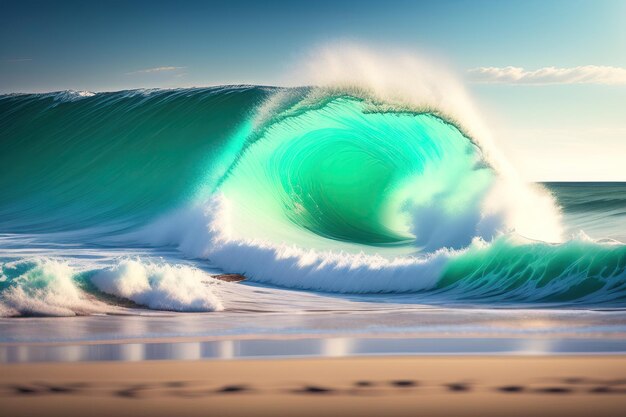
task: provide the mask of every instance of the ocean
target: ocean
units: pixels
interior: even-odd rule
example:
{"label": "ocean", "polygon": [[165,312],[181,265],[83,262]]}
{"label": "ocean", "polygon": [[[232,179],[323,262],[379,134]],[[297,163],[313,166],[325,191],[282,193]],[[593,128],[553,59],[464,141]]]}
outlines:
{"label": "ocean", "polygon": [[[626,327],[626,183],[525,183],[510,172],[493,143],[477,140],[460,121],[433,109],[404,106],[371,97],[362,92],[314,88],[277,88],[254,85],[166,90],[134,90],[106,93],[68,92],[0,95],[0,318],[0,343],[126,341],[171,337],[238,338],[287,336],[316,337],[420,336],[471,339],[497,336],[502,340],[540,340],[544,337],[623,339]],[[213,277],[225,273],[242,274],[247,280],[234,284]],[[514,343],[505,352],[536,349]],[[7,346],[0,358],[12,360]]]}

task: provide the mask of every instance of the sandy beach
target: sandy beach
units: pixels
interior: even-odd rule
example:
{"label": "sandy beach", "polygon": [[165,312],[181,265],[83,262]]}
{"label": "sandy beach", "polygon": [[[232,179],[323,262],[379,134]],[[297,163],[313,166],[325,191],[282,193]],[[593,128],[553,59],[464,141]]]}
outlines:
{"label": "sandy beach", "polygon": [[0,365],[0,407],[3,415],[14,417],[43,415],[56,416],[120,416],[129,415],[163,416],[186,415],[211,416],[439,416],[561,416],[621,416],[626,406],[626,356],[458,357],[430,357],[387,357],[304,359],[112,362],[29,364]]}

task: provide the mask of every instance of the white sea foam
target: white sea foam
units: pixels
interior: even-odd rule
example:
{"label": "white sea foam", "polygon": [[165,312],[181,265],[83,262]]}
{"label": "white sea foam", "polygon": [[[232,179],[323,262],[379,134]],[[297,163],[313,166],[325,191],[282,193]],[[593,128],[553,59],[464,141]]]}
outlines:
{"label": "white sea foam", "polygon": [[208,202],[163,218],[141,232],[139,238],[157,245],[177,245],[182,252],[189,256],[208,259],[226,271],[243,274],[251,280],[293,288],[350,293],[405,292],[432,288],[436,283],[447,260],[459,252],[444,248],[422,257],[388,257],[372,254],[313,250],[287,244],[277,244],[266,241],[233,238],[229,233],[228,205],[223,196],[216,196]]}
{"label": "white sea foam", "polygon": [[96,93],[89,91],[82,91],[66,90],[68,91],[63,91],[55,93],[52,93],[54,100],[60,102],[71,102],[75,101],[94,96]]}
{"label": "white sea foam", "polygon": [[214,311],[223,309],[222,302],[215,293],[218,281],[198,269],[182,265],[173,265],[135,259],[124,259],[105,269],[91,270],[80,270],[61,260],[40,257],[1,264],[0,275],[0,317],[25,315],[68,316],[118,312],[121,308],[104,300],[96,293],[89,293],[83,279],[90,277],[92,283],[102,292],[129,300],[152,309],[179,311]]}
{"label": "white sea foam", "polygon": [[71,316],[85,314],[100,313],[111,309],[103,303],[97,301],[79,288],[74,279],[77,271],[65,262],[59,260],[43,258],[36,258],[29,260],[23,260],[2,264],[2,283],[9,286],[0,293],[0,316],[34,315],[57,316]]}
{"label": "white sea foam", "polygon": [[142,262],[138,259],[127,259],[121,261],[113,267],[101,270],[91,277],[91,282],[103,292],[130,300],[153,309],[179,311],[214,311],[224,309],[221,302],[214,292],[214,285],[217,281],[198,269],[182,265],[172,265],[165,263]]}

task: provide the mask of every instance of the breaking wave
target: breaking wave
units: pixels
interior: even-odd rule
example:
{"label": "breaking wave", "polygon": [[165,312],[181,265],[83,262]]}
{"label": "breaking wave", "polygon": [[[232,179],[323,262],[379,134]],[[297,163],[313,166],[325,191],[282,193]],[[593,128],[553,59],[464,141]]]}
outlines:
{"label": "breaking wave", "polygon": [[[7,173],[0,176],[0,230],[6,233],[52,234],[57,237],[120,247],[144,244],[176,247],[186,256],[205,259],[226,271],[244,274],[250,280],[292,288],[345,293],[416,292],[425,300],[497,302],[564,302],[585,305],[624,305],[626,293],[626,247],[618,242],[595,242],[586,238],[564,239],[560,210],[552,194],[541,186],[524,184],[504,160],[477,115],[461,84],[438,65],[400,53],[375,54],[356,47],[321,50],[292,82],[316,87],[279,88],[251,86],[232,86],[192,89],[1,96],[0,103],[0,167]],[[125,260],[109,268],[85,273],[59,261],[38,260],[4,264],[0,297],[2,314],[80,314],[106,310],[103,293],[151,308],[182,311],[214,311],[223,307],[202,273],[192,268]],[[88,283],[75,277],[89,276]]]}
{"label": "breaking wave", "polygon": [[131,307],[143,306],[153,309],[176,311],[214,311],[223,309],[221,301],[215,293],[216,280],[199,270],[188,266],[129,259],[121,260],[109,268],[84,271],[80,271],[61,260],[46,258],[35,258],[2,263],[0,267],[0,316],[69,316],[102,313],[124,313],[123,307]]}

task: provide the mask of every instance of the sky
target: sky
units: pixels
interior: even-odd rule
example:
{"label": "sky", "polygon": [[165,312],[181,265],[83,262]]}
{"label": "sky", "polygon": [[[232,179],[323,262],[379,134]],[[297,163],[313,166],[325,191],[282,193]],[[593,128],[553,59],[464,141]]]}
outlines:
{"label": "sky", "polygon": [[484,1],[265,1],[58,1],[0,0],[0,93],[75,90],[106,91],[150,87],[168,88],[242,83],[280,85],[283,74],[306,53],[317,46],[345,40],[379,48],[391,47],[436,57],[462,79],[505,155],[527,181],[626,181],[626,0]]}

